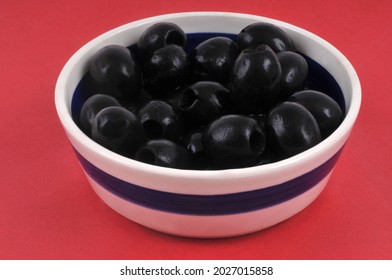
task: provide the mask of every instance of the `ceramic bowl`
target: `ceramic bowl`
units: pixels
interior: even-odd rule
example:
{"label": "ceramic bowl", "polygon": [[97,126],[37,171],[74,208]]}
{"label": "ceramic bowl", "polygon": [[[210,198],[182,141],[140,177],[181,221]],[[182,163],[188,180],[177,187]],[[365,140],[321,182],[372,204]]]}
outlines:
{"label": "ceramic bowl", "polygon": [[[315,200],[325,187],[353,127],[360,109],[361,95],[360,83],[354,68],[341,52],[321,38],[303,29],[281,21],[259,16],[243,14],[218,12],[192,12],[163,15],[144,19],[120,26],[97,37],[78,50],[65,65],[60,74],[55,89],[55,103],[59,118],[84,172],[93,189],[102,200],[114,210],[136,223],[161,232],[182,236],[204,238],[212,238],[236,236],[256,232],[286,220],[302,210]],[[87,72],[89,60],[96,51],[105,45],[114,44],[129,46],[135,44],[140,34],[152,24],[164,21],[172,22],[178,25],[186,32],[193,43],[212,33],[234,36],[246,26],[255,22],[265,22],[274,24],[288,33],[294,40],[298,51],[306,56],[311,74],[309,78],[314,87],[322,89],[339,103],[345,113],[344,120],[334,133],[314,147],[290,158],[277,162],[254,167],[211,171],[181,170],[150,165],[127,158],[106,149],[93,141],[82,132],[74,121],[83,100],[83,93],[78,85]]]}

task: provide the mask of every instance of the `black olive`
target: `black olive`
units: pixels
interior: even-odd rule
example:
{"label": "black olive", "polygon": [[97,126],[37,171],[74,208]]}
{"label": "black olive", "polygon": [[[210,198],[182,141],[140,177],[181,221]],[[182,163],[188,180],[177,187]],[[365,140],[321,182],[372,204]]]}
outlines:
{"label": "black olive", "polygon": [[182,48],[176,45],[167,45],[155,51],[152,56],[144,61],[143,66],[143,70],[146,89],[150,91],[153,96],[162,97],[168,94],[172,90],[183,84],[187,83],[187,81],[189,74],[189,65],[188,56]]}
{"label": "black olive", "polygon": [[[111,96],[119,100],[123,99],[124,94],[121,88],[108,84],[103,83],[96,80],[92,77],[90,72],[87,72],[85,76],[82,80],[80,84],[82,93],[86,100],[90,97],[96,94],[102,94]],[[127,98],[130,100],[131,98],[132,97]]]}
{"label": "black olive", "polygon": [[274,146],[275,151],[282,156],[286,157],[293,156],[314,146],[321,141],[321,134],[317,122],[311,113],[303,106],[293,102],[285,102],[277,105],[269,112],[266,123],[266,127],[268,140],[268,143]]}
{"label": "black olive", "polygon": [[317,122],[321,133],[322,139],[326,138],[336,130],[343,120],[343,114],[341,109],[336,101],[327,95],[321,92],[312,90],[305,90],[296,93],[291,96],[288,100],[302,105],[313,115]]}
{"label": "black olive", "polygon": [[165,46],[170,44],[174,44],[179,46],[184,49],[185,49],[187,41],[187,37],[183,30],[177,25],[173,23],[167,22],[160,22],[155,24],[154,24],[148,28],[140,35],[137,45],[140,55],[146,58],[150,57],[155,51]]}
{"label": "black olive", "polygon": [[229,78],[230,72],[235,60],[239,53],[237,45],[234,41],[226,37],[218,36],[206,40],[197,45],[190,54],[189,58],[192,68],[192,72],[195,78],[199,80],[207,80],[216,81],[225,84]]}
{"label": "black olive", "polygon": [[145,141],[144,130],[138,117],[128,110],[122,107],[114,106],[113,106],[102,109],[96,116],[93,123],[92,128],[91,138],[98,143],[107,148],[115,152],[128,157],[132,157],[139,145]]}
{"label": "black olive", "polygon": [[99,84],[103,85],[109,89],[113,87],[112,91],[105,92],[105,94],[109,94],[113,93],[116,98],[120,100],[135,100],[139,95],[142,83],[142,74],[140,66],[133,54],[128,48],[117,45],[109,45],[102,48],[95,53],[91,59],[89,70],[92,78]]}
{"label": "black olive", "polygon": [[80,126],[84,133],[90,136],[91,132],[92,125],[96,115],[103,109],[110,106],[121,106],[119,102],[115,98],[111,96],[101,94],[97,94],[88,98],[84,103],[81,109],[80,114]]}
{"label": "black olive", "polygon": [[180,140],[184,132],[184,127],[183,118],[180,112],[176,110],[170,103],[160,100],[151,100],[139,109],[139,115],[141,123],[144,129],[146,135],[148,139],[152,139],[163,138],[171,140],[176,141]]}
{"label": "black olive", "polygon": [[295,49],[294,43],[291,37],[283,30],[275,25],[268,23],[262,22],[258,22],[249,25],[246,27],[238,34],[237,43],[241,51],[249,47],[258,45],[265,44],[271,47],[275,52],[288,51],[294,51]]}
{"label": "black olive", "polygon": [[191,158],[192,168],[193,169],[198,169],[202,170],[209,169],[211,164],[210,163],[206,154],[204,150],[203,143],[203,128],[199,128],[192,131],[185,135],[182,141],[182,144],[188,152]]}
{"label": "black olive", "polygon": [[306,59],[301,55],[297,53],[290,51],[284,51],[277,54],[282,70],[281,81],[281,86],[280,99],[284,100],[289,97],[293,93],[302,89],[308,74],[308,65]]}
{"label": "black olive", "polygon": [[259,46],[249,48],[242,51],[235,61],[232,71],[229,83],[229,88],[232,102],[238,107],[239,112],[244,113],[260,113],[265,111],[277,101],[279,94],[281,75],[281,67],[276,54],[266,45],[257,45]]}
{"label": "black olive", "polygon": [[135,155],[135,159],[142,162],[154,165],[165,167],[175,168],[180,169],[188,169],[190,166],[190,160],[189,155],[183,146],[169,140],[165,139],[154,139],[156,140],[151,140],[139,147]]}
{"label": "black olive", "polygon": [[229,91],[218,82],[206,81],[201,81],[190,86],[183,91],[179,103],[179,108],[190,123],[201,125],[206,125],[211,121],[224,113],[228,106],[229,98]]}
{"label": "black olive", "polygon": [[243,167],[255,164],[256,161],[264,151],[266,141],[264,132],[254,119],[248,116],[236,115],[227,115],[220,117],[209,124],[204,131],[203,136],[203,145],[206,153],[217,168],[228,168]]}

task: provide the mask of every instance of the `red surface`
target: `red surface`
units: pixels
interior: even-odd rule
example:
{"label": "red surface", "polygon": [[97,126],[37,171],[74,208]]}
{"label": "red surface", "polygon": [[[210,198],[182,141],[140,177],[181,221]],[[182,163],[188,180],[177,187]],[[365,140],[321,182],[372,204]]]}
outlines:
{"label": "red surface", "polygon": [[[233,1],[229,0],[167,1],[41,1],[35,5],[30,1],[3,0],[0,15],[0,92],[1,96],[0,141],[1,152],[0,223],[0,259],[392,259],[392,255],[391,116],[392,97],[391,74],[391,1],[350,0],[346,1]],[[326,189],[314,203],[298,215],[272,228],[247,236],[218,240],[201,240],[173,237],[144,228],[122,217],[107,207],[90,188],[76,160],[55,112],[53,93],[57,77],[63,65],[77,49],[101,33],[134,20],[165,13],[202,10],[214,10],[251,13],[285,21],[309,30],[328,40],[344,53],[355,67],[362,83],[363,101],[358,121]]]}

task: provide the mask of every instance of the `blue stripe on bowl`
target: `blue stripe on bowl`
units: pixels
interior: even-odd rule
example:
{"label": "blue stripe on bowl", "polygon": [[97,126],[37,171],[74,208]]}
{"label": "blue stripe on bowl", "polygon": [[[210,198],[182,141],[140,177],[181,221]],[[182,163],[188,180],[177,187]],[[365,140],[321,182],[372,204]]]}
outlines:
{"label": "blue stripe on bowl", "polygon": [[154,190],[126,182],[110,175],[95,166],[88,161],[76,151],[75,152],[81,164],[88,175],[101,186],[110,192],[132,203],[145,207],[161,211],[181,214],[196,215],[224,215],[242,213],[258,210],[276,205],[282,203],[302,194],[312,188],[328,175],[334,166],[341,152],[342,149],[323,164],[309,172],[303,175],[284,183],[257,190],[236,193],[217,195],[193,195],[172,193]]}

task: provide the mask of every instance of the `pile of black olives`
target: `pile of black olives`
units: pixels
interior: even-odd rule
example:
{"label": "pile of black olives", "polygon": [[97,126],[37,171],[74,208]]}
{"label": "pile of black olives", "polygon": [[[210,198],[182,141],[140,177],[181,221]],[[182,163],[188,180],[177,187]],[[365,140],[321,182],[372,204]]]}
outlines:
{"label": "pile of black olives", "polygon": [[319,91],[304,87],[308,74],[308,65],[306,59],[296,51],[295,43],[289,35],[275,25],[261,22],[248,25],[238,35],[236,41],[224,36],[218,36],[207,39],[191,50],[187,50],[187,36],[177,24],[161,22],[151,26],[142,33],[136,45],[131,48],[115,45],[108,45],[97,51],[91,59],[85,82],[90,94],[81,109],[78,123],[81,129],[96,142],[109,149],[124,156],[150,164],[181,169],[212,170],[247,167],[274,162],[292,156],[312,147],[330,135],[340,124],[344,117],[340,108],[334,99]]}

